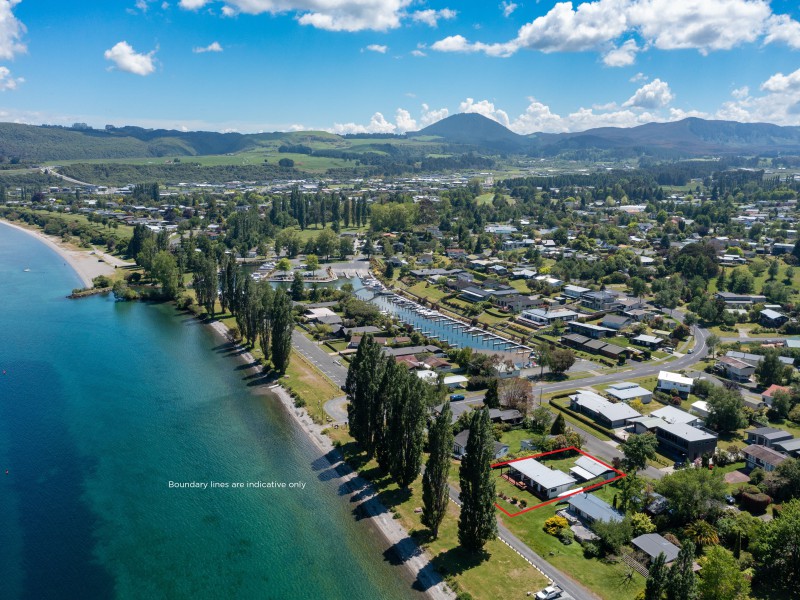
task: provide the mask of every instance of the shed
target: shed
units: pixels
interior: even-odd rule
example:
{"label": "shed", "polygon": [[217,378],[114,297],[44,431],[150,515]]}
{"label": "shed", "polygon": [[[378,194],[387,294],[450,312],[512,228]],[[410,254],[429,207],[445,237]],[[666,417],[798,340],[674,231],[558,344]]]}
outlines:
{"label": "shed", "polygon": [[665,556],[665,562],[668,564],[674,561],[679,554],[680,548],[667,540],[659,534],[655,533],[651,533],[638,536],[631,541],[633,546],[648,556],[649,562],[658,557],[662,552]]}

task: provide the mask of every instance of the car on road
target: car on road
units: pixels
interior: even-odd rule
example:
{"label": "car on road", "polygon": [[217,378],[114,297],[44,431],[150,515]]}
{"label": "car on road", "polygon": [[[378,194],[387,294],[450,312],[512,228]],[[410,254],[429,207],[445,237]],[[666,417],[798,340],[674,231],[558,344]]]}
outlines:
{"label": "car on road", "polygon": [[464,400],[465,396],[462,394],[454,394],[450,395],[450,400],[453,401],[457,401]]}
{"label": "car on road", "polygon": [[694,350],[693,349],[689,349],[688,352],[688,354],[693,354]]}
{"label": "car on road", "polygon": [[538,600],[554,600],[560,598],[562,594],[562,590],[557,586],[549,586],[536,593],[535,598]]}

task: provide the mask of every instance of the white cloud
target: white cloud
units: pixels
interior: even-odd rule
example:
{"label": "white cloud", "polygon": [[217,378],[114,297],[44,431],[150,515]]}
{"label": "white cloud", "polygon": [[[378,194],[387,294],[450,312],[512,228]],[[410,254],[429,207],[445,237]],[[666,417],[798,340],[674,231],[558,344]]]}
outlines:
{"label": "white cloud", "polygon": [[422,128],[445,118],[449,115],[449,111],[447,108],[435,109],[430,109],[428,104],[423,103],[421,117],[419,121],[420,127]]}
{"label": "white cloud", "polygon": [[656,78],[651,82],[644,85],[635,92],[622,106],[627,108],[656,109],[667,106],[674,98],[669,86],[666,82]]}
{"label": "white cloud", "polygon": [[371,30],[384,31],[399,27],[403,18],[408,18],[405,8],[411,4],[414,0],[180,0],[180,6],[187,10],[197,10],[213,3],[223,2],[222,15],[232,16],[238,13],[253,15],[267,13],[274,14],[293,14],[300,24],[332,31],[356,31]]}
{"label": "white cloud", "polygon": [[417,49],[415,49],[411,51],[411,55],[417,57],[424,57],[428,55],[423,51],[418,49]]}
{"label": "white cloud", "polygon": [[800,69],[785,76],[783,73],[777,73],[764,82],[760,87],[761,90],[772,92],[779,92],[781,93],[800,89]]}
{"label": "white cloud", "polygon": [[365,47],[367,48],[362,49],[362,53],[365,50],[377,53],[384,54],[387,52],[389,46],[376,44],[371,44]]}
{"label": "white cloud", "polygon": [[457,11],[445,8],[440,10],[428,9],[420,11],[415,11],[410,14],[412,21],[419,22],[426,24],[431,27],[438,27],[438,19],[447,20],[454,19],[457,15]]}
{"label": "white cloud", "polygon": [[504,111],[495,107],[493,103],[487,100],[476,102],[472,98],[468,98],[459,105],[459,112],[464,113],[477,113],[494,120],[508,128],[510,124],[508,114]]}
{"label": "white cloud", "polygon": [[[496,56],[508,56],[523,48],[547,53],[595,51],[603,54],[605,63],[610,66],[626,66],[634,63],[636,52],[656,48],[661,50],[694,49],[704,54],[713,51],[728,50],[740,45],[761,40],[764,44],[783,43],[793,48],[800,48],[800,24],[788,15],[777,15],[773,13],[768,0],[709,0],[695,1],[657,0],[593,0],[575,5],[569,1],[556,3],[547,13],[522,26],[514,39],[504,43],[469,42],[461,36],[452,36],[432,45],[434,49],[446,52],[482,52]],[[630,38],[618,46],[622,36]],[[642,42],[638,45],[630,36],[634,36]]]}
{"label": "white cloud", "polygon": [[18,86],[20,84],[24,82],[24,78],[15,78],[11,76],[11,72],[6,66],[0,66],[0,91],[15,90]]}
{"label": "white cloud", "polygon": [[606,53],[603,58],[604,64],[611,67],[620,67],[632,65],[635,61],[636,55],[640,49],[634,40],[627,40],[622,46],[614,48]]}
{"label": "white cloud", "polygon": [[198,10],[207,4],[212,0],[180,0],[179,6],[187,10]]}
{"label": "white cloud", "polygon": [[215,41],[207,46],[203,47],[197,47],[193,48],[193,53],[201,53],[214,52],[216,53],[223,52],[223,47],[217,42]]}
{"label": "white cloud", "polygon": [[369,124],[365,126],[354,123],[346,123],[344,124],[336,123],[331,130],[334,133],[341,135],[351,133],[394,133],[397,128],[396,125],[386,120],[382,113],[376,111],[372,117]]}
{"label": "white cloud", "polygon": [[646,81],[650,78],[642,72],[638,72],[633,76],[629,79],[630,82],[635,83],[643,81]]}
{"label": "white cloud", "polygon": [[743,99],[749,96],[750,91],[748,86],[743,86],[733,90],[731,93],[732,96],[737,99]]}
{"label": "white cloud", "polygon": [[0,0],[0,59],[11,59],[16,55],[26,51],[26,46],[21,40],[26,30],[24,24],[16,18],[13,13],[13,9],[21,0]]}
{"label": "white cloud", "polygon": [[404,133],[410,131],[416,131],[418,128],[417,122],[411,115],[409,111],[401,108],[397,109],[395,118],[396,124],[396,133]]}
{"label": "white cloud", "polygon": [[773,15],[769,20],[767,24],[767,34],[764,40],[765,45],[773,42],[783,43],[794,49],[800,48],[800,24],[786,15]]}
{"label": "white cloud", "polygon": [[514,131],[521,134],[528,134],[538,132],[563,132],[568,130],[567,124],[561,116],[552,112],[549,106],[542,103],[532,97],[528,99],[530,103],[525,112],[514,120],[510,127]]}
{"label": "white cloud", "polygon": [[119,42],[110,49],[105,51],[104,56],[107,60],[113,62],[117,69],[142,76],[148,75],[154,72],[155,68],[154,60],[155,50],[147,54],[137,53],[134,50],[126,41]]}
{"label": "white cloud", "polygon": [[515,3],[510,1],[504,0],[500,5],[502,12],[504,17],[508,18],[519,6]]}
{"label": "white cloud", "polygon": [[454,35],[445,38],[434,43],[431,47],[434,50],[442,52],[472,53],[483,52],[490,56],[505,57],[512,55],[517,49],[509,44],[486,44],[479,42],[469,42],[464,36],[458,35]]}

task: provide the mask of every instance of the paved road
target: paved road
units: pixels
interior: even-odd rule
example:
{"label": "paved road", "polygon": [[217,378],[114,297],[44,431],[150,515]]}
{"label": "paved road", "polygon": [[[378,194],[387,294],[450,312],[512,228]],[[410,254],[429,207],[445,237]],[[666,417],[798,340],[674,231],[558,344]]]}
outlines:
{"label": "paved road", "polygon": [[342,365],[339,358],[334,356],[329,355],[324,346],[321,346],[305,337],[301,332],[294,330],[292,336],[292,344],[294,349],[300,352],[307,358],[329,378],[335,384],[340,387],[345,383],[347,372],[347,368]]}
{"label": "paved road", "polygon": [[[567,574],[553,566],[533,551],[502,524],[498,522],[498,538],[509,546],[568,594],[575,600],[597,600],[598,597],[575,581]],[[460,507],[461,505],[458,490],[450,486],[449,495],[451,500]]]}

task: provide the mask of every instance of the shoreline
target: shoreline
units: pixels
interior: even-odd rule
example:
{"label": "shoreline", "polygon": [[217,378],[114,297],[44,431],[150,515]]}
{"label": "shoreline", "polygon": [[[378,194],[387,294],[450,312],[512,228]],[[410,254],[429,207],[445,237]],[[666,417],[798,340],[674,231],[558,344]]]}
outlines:
{"label": "shoreline", "polygon": [[[355,505],[364,512],[369,523],[384,539],[387,545],[393,549],[413,580],[412,586],[422,586],[425,595],[434,600],[454,600],[455,596],[441,577],[434,569],[429,557],[409,535],[377,497],[378,492],[369,481],[363,478],[345,462],[341,453],[333,444],[331,439],[322,433],[324,427],[315,423],[304,409],[295,407],[291,395],[278,383],[266,387],[281,403],[286,411],[314,445],[336,473],[343,485],[347,486],[351,503],[354,496],[358,495],[360,499]],[[232,344],[236,344],[230,336],[228,328],[219,320],[207,323],[215,333]],[[249,351],[241,354],[238,358],[247,364],[255,363],[255,359]],[[261,370],[257,367],[250,367],[252,371]],[[366,489],[371,494],[363,494]]]}
{"label": "shoreline", "polygon": [[[114,275],[116,266],[127,264],[122,261],[103,252],[95,250],[96,254],[92,254],[88,251],[77,250],[67,247],[56,237],[45,234],[41,229],[28,227],[0,218],[0,223],[27,234],[43,243],[62,258],[72,269],[81,281],[84,288],[93,288],[92,279],[100,275],[105,275],[110,277]],[[108,260],[113,260],[116,264],[109,264]]]}

